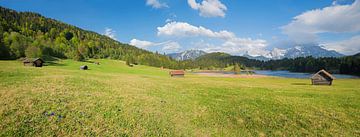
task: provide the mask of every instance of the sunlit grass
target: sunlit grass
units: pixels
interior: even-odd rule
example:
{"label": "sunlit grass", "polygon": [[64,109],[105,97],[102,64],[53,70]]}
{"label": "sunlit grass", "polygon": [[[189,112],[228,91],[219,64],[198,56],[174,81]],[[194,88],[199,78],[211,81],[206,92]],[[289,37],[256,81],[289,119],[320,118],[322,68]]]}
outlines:
{"label": "sunlit grass", "polygon": [[[0,61],[0,136],[140,136],[360,136],[360,79],[336,80],[333,86],[312,86],[308,79],[266,78],[225,78],[207,77],[189,74],[182,78],[172,78],[168,76],[168,70],[144,66],[127,67],[124,62],[112,60],[96,60],[102,64],[98,65],[88,62],[76,62],[69,60],[61,60],[52,65],[41,68],[25,67],[19,61]],[[82,65],[88,65],[91,70],[83,71],[78,68]]]}

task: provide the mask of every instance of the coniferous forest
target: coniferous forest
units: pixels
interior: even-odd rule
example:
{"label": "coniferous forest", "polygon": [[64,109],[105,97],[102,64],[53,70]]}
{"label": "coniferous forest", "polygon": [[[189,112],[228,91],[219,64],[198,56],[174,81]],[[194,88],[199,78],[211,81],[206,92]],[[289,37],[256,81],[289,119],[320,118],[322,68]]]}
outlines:
{"label": "coniferous forest", "polygon": [[108,58],[118,60],[123,60],[130,64],[137,64],[176,69],[194,69],[192,68],[206,69],[225,68],[236,64],[244,68],[274,70],[287,70],[297,72],[315,72],[321,69],[325,69],[333,73],[360,75],[360,54],[345,57],[337,58],[328,57],[324,58],[302,57],[293,59],[286,59],[265,61],[261,61],[239,56],[234,56],[224,53],[212,53],[204,55],[194,60],[177,61],[165,55],[148,51],[126,44],[121,43],[103,35],[90,31],[85,30],[56,20],[44,17],[39,14],[31,12],[19,12],[6,8],[0,7],[0,59],[16,59],[24,57],[34,58],[35,57],[44,57],[42,58],[54,57],[64,59],[73,59],[79,61],[84,61],[91,58]]}

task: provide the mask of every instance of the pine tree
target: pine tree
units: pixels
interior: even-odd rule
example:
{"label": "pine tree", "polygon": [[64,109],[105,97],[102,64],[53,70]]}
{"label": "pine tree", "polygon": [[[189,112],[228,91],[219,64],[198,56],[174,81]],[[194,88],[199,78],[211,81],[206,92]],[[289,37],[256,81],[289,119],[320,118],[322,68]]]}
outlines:
{"label": "pine tree", "polygon": [[233,71],[234,69],[235,74],[240,74],[241,70],[241,69],[238,63],[235,63],[234,67]]}

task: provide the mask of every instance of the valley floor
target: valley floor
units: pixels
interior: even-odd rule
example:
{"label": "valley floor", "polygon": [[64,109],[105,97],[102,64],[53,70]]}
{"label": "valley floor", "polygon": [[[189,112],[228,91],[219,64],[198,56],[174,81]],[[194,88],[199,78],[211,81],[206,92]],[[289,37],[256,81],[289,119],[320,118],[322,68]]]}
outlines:
{"label": "valley floor", "polygon": [[[127,67],[124,62],[112,60],[97,60],[101,65],[96,65],[90,62],[76,62],[69,60],[60,60],[42,68],[24,67],[20,61],[0,61],[0,136],[360,136],[360,79],[343,79],[335,80],[333,86],[312,86],[309,79],[292,79],[272,77],[244,78],[210,77],[192,74],[188,74],[183,78],[172,78],[168,76],[168,70],[138,65],[133,67]],[[90,70],[83,71],[78,68],[82,65],[88,65]]]}

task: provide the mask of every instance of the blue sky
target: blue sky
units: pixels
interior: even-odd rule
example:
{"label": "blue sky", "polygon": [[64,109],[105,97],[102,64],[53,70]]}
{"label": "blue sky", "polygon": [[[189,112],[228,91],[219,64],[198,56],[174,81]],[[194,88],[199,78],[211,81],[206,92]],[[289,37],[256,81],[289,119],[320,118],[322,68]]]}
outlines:
{"label": "blue sky", "polygon": [[19,11],[30,11],[39,13],[47,17],[53,18],[76,26],[85,29],[108,35],[121,42],[131,44],[149,50],[169,53],[192,49],[200,49],[210,52],[222,51],[237,55],[247,54],[254,55],[266,55],[274,48],[288,48],[298,44],[317,43],[328,49],[335,50],[344,54],[352,54],[360,51],[360,28],[360,5],[358,0],[244,0],[60,0],[1,0],[0,5],[9,8]]}

